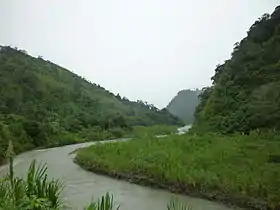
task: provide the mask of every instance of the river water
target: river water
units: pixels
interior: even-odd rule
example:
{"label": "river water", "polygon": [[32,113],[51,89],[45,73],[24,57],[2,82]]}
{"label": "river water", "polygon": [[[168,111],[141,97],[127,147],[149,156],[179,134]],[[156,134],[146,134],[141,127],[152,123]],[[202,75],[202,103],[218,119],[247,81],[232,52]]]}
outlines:
{"label": "river water", "polygon": [[[178,195],[162,190],[154,189],[133,184],[123,181],[116,180],[108,177],[95,174],[84,170],[72,161],[75,155],[76,154],[68,154],[74,150],[94,143],[85,143],[83,144],[79,144],[41,150],[37,150],[24,153],[15,158],[15,173],[19,176],[25,176],[31,161],[35,159],[40,162],[47,163],[49,176],[55,178],[62,180],[65,186],[62,195],[64,203],[72,209],[77,210],[82,210],[85,205],[89,203],[92,199],[96,199],[108,192],[114,194],[117,206],[119,204],[122,210],[166,210],[166,205],[170,200],[170,199],[175,197],[181,202],[190,204],[193,210],[228,210],[233,209],[220,204],[201,199]],[[7,172],[7,166],[0,167],[0,174],[3,174]]]}

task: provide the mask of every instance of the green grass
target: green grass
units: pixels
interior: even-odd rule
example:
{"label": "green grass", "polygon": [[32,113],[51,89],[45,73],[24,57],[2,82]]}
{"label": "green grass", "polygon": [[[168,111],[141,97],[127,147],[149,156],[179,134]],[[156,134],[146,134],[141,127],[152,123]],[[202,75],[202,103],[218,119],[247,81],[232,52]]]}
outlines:
{"label": "green grass", "polygon": [[159,135],[166,135],[174,133],[178,132],[177,131],[178,126],[160,125],[156,125],[152,126],[134,126],[132,131],[130,134],[130,136],[135,137],[147,137]]}
{"label": "green grass", "polygon": [[76,161],[85,168],[89,170],[123,178],[133,180],[139,183],[154,185],[175,191],[209,198],[248,207],[261,208],[265,206],[275,207],[276,206],[280,207],[280,164],[277,159],[280,155],[280,136],[260,136],[256,134],[252,134],[249,136],[233,136],[205,135],[195,135],[187,134],[182,136],[172,135],[163,139],[159,139],[151,137],[134,140],[127,142],[100,144],[79,150],[77,154]]}

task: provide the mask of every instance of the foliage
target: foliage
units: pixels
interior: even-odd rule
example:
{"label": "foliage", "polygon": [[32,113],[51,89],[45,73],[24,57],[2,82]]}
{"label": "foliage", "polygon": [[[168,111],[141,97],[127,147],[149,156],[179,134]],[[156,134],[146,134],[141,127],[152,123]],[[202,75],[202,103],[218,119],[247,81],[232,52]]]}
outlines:
{"label": "foliage", "polygon": [[[114,206],[114,201],[113,196],[110,196],[109,193],[106,193],[104,197],[103,195],[100,200],[99,198],[97,201],[93,202],[88,206],[83,209],[85,210],[113,210],[115,205]],[[118,207],[114,209],[118,210],[120,209],[120,206],[119,205]]]}
{"label": "foliage", "polygon": [[[120,208],[120,206],[114,208],[114,201],[113,196],[110,196],[109,193],[106,193],[106,194],[96,201],[94,201],[84,208],[84,210],[112,210],[114,209],[119,210]],[[192,210],[191,206],[180,203],[179,203],[177,199],[171,199],[168,205],[167,206],[167,210]]]}
{"label": "foliage", "polygon": [[272,155],[278,158],[280,149],[280,137],[270,133],[260,135],[254,132],[247,136],[240,135],[226,136],[222,136],[215,134],[206,134],[200,135],[196,134],[174,135],[165,138],[164,140],[151,137],[124,142],[103,144],[92,146],[79,150],[76,157],[76,161],[86,169],[101,173],[136,181],[138,183],[146,183],[150,185],[162,187],[178,192],[201,196],[241,205],[247,207],[259,208],[263,205],[273,207],[280,206],[280,192],[279,188],[280,184],[280,172],[279,163],[272,161]]}
{"label": "foliage", "polygon": [[187,124],[192,124],[194,121],[194,116],[195,110],[198,104],[199,104],[199,100],[198,96],[201,92],[201,90],[197,89],[195,90],[182,90],[178,92],[178,93],[170,102],[166,107],[168,111],[182,120]]}
{"label": "foliage", "polygon": [[172,199],[168,205],[167,206],[167,210],[192,210],[192,207],[188,205],[180,203],[175,199]]}
{"label": "foliage", "polygon": [[42,57],[36,58],[28,55],[25,51],[14,49],[10,47],[1,47],[0,54],[0,114],[0,164],[4,159],[4,150],[8,144],[8,140],[4,133],[8,130],[10,136],[14,143],[15,152],[18,153],[32,148],[64,145],[93,139],[82,139],[76,134],[88,130],[94,137],[93,130],[99,127],[98,133],[103,135],[98,136],[99,140],[103,139],[108,136],[112,137],[116,134],[117,137],[122,136],[124,132],[132,126],[137,125],[176,124],[180,124],[180,120],[172,115],[166,109],[160,110],[150,104],[140,101],[134,102],[113,94],[98,85],[89,82],[77,75],[49,61],[45,61]]}
{"label": "foliage", "polygon": [[134,126],[130,134],[130,137],[149,137],[159,135],[166,135],[174,133],[176,133],[178,127],[176,126],[159,125],[156,125],[152,126]]}
{"label": "foliage", "polygon": [[36,168],[36,163],[34,160],[31,164],[29,168],[26,181],[25,179],[14,177],[13,166],[13,148],[10,140],[9,147],[7,153],[8,158],[10,163],[9,168],[9,174],[0,181],[0,209],[15,210],[24,210],[28,209],[33,210],[48,210],[60,209],[61,205],[60,198],[60,194],[62,187],[61,183],[57,180],[49,180],[47,174],[47,165],[42,165]]}
{"label": "foliage", "polygon": [[200,96],[201,102],[196,111],[196,127],[203,129],[225,133],[241,132],[248,133],[249,131],[258,129],[265,130],[280,130],[280,71],[280,7],[277,7],[272,15],[265,14],[251,26],[245,38],[241,42],[236,43],[231,58],[221,65],[218,65],[212,78],[213,82],[213,87],[205,88]]}

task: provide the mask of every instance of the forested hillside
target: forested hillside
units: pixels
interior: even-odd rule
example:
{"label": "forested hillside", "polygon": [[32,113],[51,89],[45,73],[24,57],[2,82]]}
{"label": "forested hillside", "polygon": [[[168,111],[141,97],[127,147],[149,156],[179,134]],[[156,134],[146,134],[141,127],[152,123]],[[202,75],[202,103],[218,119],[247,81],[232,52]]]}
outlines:
{"label": "forested hillside", "polygon": [[196,123],[197,127],[214,131],[220,131],[224,133],[229,133],[237,131],[246,133],[251,130],[262,129],[280,130],[280,7],[279,5],[271,15],[265,14],[251,26],[245,38],[235,45],[231,58],[215,68],[215,75],[212,77],[213,83],[212,87],[205,88],[201,96],[201,102],[196,111]]}
{"label": "forested hillside", "polygon": [[187,124],[192,124],[194,121],[194,116],[195,110],[199,102],[198,96],[201,92],[202,91],[198,89],[194,90],[190,90],[186,89],[188,90],[183,90],[178,92],[178,93],[171,101],[166,107],[168,111],[182,120]]}
{"label": "forested hillside", "polygon": [[[42,57],[35,58],[30,56],[24,51],[14,49],[10,47],[1,47],[0,52],[0,150],[0,161],[3,159],[4,151],[7,145],[8,139],[14,140],[14,145],[17,152],[36,147],[51,145],[57,145],[69,143],[66,138],[72,138],[70,134],[79,132],[86,129],[91,130],[108,130],[125,129],[131,126],[136,125],[173,124],[180,124],[180,120],[172,115],[165,109],[159,110],[154,106],[141,101],[133,102],[119,96],[116,96],[98,85],[93,84],[65,69],[41,58]],[[61,138],[60,133],[66,134]]]}

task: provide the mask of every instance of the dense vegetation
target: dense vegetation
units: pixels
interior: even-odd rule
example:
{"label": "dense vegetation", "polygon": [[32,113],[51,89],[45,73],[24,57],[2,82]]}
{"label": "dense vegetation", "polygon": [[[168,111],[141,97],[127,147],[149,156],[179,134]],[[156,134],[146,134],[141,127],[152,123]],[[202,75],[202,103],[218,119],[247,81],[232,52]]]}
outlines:
{"label": "dense vegetation", "polygon": [[195,110],[197,106],[199,103],[199,99],[198,97],[201,92],[201,90],[197,89],[195,90],[183,90],[178,92],[178,93],[170,102],[166,107],[168,111],[182,120],[186,124],[191,124],[195,121],[194,116]]}
{"label": "dense vegetation", "polygon": [[4,151],[8,143],[8,139],[12,139],[14,143],[15,151],[18,152],[37,147],[62,145],[87,140],[101,139],[114,136],[118,137],[122,136],[123,130],[129,130],[130,126],[139,125],[172,124],[180,124],[180,121],[165,109],[160,110],[150,104],[141,101],[133,102],[119,96],[111,93],[98,85],[93,84],[65,69],[41,58],[42,57],[35,58],[28,55],[25,51],[14,49],[10,47],[0,47],[0,113],[0,163],[3,159]]}
{"label": "dense vegetation", "polygon": [[126,179],[137,183],[150,185],[165,188],[177,192],[186,193],[220,201],[258,209],[277,206],[280,207],[280,173],[279,162],[280,136],[260,136],[256,134],[252,134],[249,136],[228,136],[196,135],[186,134],[181,136],[172,135],[163,139],[159,139],[151,137],[142,138],[126,142],[99,144],[79,150],[76,157],[76,161],[86,169],[115,177]]}
{"label": "dense vegetation", "polygon": [[280,6],[278,6],[272,15],[265,14],[251,26],[247,36],[243,40],[236,44],[231,58],[221,65],[218,65],[215,71],[215,75],[212,77],[213,83],[212,87],[205,88],[201,96],[201,102],[196,112],[196,125],[201,129],[223,132],[223,133],[242,132],[247,133],[251,130],[280,130],[280,35]]}

